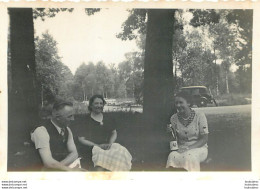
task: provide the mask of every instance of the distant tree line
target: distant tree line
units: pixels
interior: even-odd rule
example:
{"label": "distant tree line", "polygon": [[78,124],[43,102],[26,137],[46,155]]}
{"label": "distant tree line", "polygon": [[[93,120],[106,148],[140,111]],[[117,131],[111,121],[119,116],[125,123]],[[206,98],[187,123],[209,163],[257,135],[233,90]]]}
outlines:
{"label": "distant tree line", "polygon": [[[175,19],[173,39],[172,59],[175,87],[177,89],[183,86],[194,85],[205,85],[216,95],[228,93],[251,93],[252,69],[252,22],[250,10],[179,10],[175,12]],[[125,54],[125,60],[117,65],[111,63],[108,67],[102,60],[96,63],[90,62],[81,64],[73,75],[68,67],[62,63],[61,58],[58,53],[57,43],[48,32],[43,33],[41,37],[37,36],[35,41],[36,76],[37,76],[38,95],[42,105],[48,101],[52,101],[56,98],[64,98],[72,100],[83,101],[87,100],[92,95],[97,93],[102,95],[107,98],[135,98],[138,104],[143,102],[144,59],[146,32],[146,18],[147,10],[143,9],[131,9],[128,19],[122,24],[123,31],[116,36],[124,40],[130,40],[135,39],[138,47],[138,51],[130,52]],[[41,10],[37,10],[34,14],[41,18]],[[236,65],[236,71],[231,71],[230,69],[232,65]],[[188,13],[191,17],[191,21],[186,19]]]}
{"label": "distant tree line", "polygon": [[86,101],[94,94],[101,94],[106,98],[136,98],[138,103],[141,103],[142,86],[143,76],[143,54],[139,52],[130,52],[125,54],[126,60],[120,63],[117,67],[113,64],[106,66],[104,62],[100,61],[95,64],[93,62],[83,63],[78,67],[74,75],[72,74],[70,69],[64,64],[62,62],[61,58],[58,53],[57,43],[51,35],[47,31],[41,35],[43,36],[37,36],[35,39],[36,74],[39,91],[38,96],[41,100],[42,106],[53,101],[54,99],[59,98],[81,101]]}

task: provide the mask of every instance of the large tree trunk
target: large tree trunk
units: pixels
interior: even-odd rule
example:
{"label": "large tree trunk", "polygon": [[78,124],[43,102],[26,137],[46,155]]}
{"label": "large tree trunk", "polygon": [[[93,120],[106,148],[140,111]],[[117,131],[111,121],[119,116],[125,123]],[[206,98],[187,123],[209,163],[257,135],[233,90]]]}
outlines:
{"label": "large tree trunk", "polygon": [[[23,141],[30,140],[30,129],[35,126],[35,125],[38,120],[38,102],[36,90],[36,85],[35,78],[36,74],[35,69],[35,59],[34,36],[33,17],[32,13],[32,9],[28,8],[9,8],[10,22],[10,40],[11,62],[11,76],[12,78],[11,89],[8,96],[8,151],[9,155],[13,155],[12,153],[22,150]],[[12,161],[8,161],[9,168],[13,166]],[[12,158],[7,158],[9,160]]]}
{"label": "large tree trunk", "polygon": [[148,11],[148,23],[147,30],[145,58],[144,69],[144,115],[150,119],[152,118],[159,119],[164,121],[168,118],[167,115],[171,108],[171,103],[173,95],[173,75],[172,52],[173,26],[174,20],[174,10],[160,10],[152,9]]}
{"label": "large tree trunk", "polygon": [[169,148],[161,142],[165,139],[160,137],[165,135],[164,134],[167,121],[169,122],[171,112],[173,97],[173,72],[172,53],[174,14],[175,10],[161,9],[150,9],[148,12],[148,20],[146,41],[145,50],[144,73],[144,105],[143,109],[144,113],[144,124],[145,128],[143,132],[147,135],[143,137],[145,160],[154,166],[158,163],[163,163],[159,166],[164,166],[166,159],[159,156],[163,155],[155,152],[152,148],[163,149],[165,150]]}

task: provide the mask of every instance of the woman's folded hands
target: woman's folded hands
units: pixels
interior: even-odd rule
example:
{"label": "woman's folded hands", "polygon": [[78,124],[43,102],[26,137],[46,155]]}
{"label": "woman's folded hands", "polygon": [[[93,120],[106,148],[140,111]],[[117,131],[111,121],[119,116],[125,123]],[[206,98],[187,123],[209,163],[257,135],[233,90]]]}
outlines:
{"label": "woman's folded hands", "polygon": [[98,145],[98,146],[104,150],[109,150],[112,144],[102,144]]}

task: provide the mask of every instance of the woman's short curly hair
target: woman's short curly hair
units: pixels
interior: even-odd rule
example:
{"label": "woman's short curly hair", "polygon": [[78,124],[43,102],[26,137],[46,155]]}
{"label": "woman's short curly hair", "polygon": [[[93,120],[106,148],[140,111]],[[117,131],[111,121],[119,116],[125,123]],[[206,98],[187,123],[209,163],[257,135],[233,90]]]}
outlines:
{"label": "woman's short curly hair", "polygon": [[186,100],[188,104],[189,103],[190,103],[192,99],[191,100],[192,96],[186,91],[182,91],[178,92],[175,96],[176,99],[176,97],[180,97]]}
{"label": "woman's short curly hair", "polygon": [[88,110],[91,111],[92,111],[92,107],[91,107],[95,99],[98,98],[102,100],[104,105],[106,104],[106,102],[103,97],[104,96],[100,95],[96,94],[97,95],[93,95],[89,100]]}

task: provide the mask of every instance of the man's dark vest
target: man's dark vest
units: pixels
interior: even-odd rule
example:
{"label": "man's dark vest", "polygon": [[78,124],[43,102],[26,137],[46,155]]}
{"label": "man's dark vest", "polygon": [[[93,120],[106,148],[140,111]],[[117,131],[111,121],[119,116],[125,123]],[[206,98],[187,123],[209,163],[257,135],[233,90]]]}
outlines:
{"label": "man's dark vest", "polygon": [[[68,134],[68,130],[66,127],[65,132],[65,141],[63,141],[63,137],[61,136],[56,128],[51,122],[49,119],[48,121],[41,122],[40,126],[44,126],[46,129],[49,135],[50,139],[49,144],[50,142],[50,148],[53,159],[60,161],[66,158],[66,157],[69,153],[67,148]],[[39,159],[39,160],[37,160],[38,158],[34,157],[35,159],[35,165],[34,165],[36,170],[43,166],[38,150],[37,149],[37,153],[39,157]],[[40,166],[39,163],[42,164]],[[35,130],[37,127],[34,129]]]}
{"label": "man's dark vest", "polygon": [[47,130],[48,133],[50,137],[50,148],[52,155],[52,156],[55,160],[60,161],[66,158],[66,157],[69,153],[67,148],[68,134],[68,130],[66,127],[65,132],[65,141],[63,141],[63,137],[60,134],[56,128],[51,122],[52,121],[49,121],[43,125]]}

